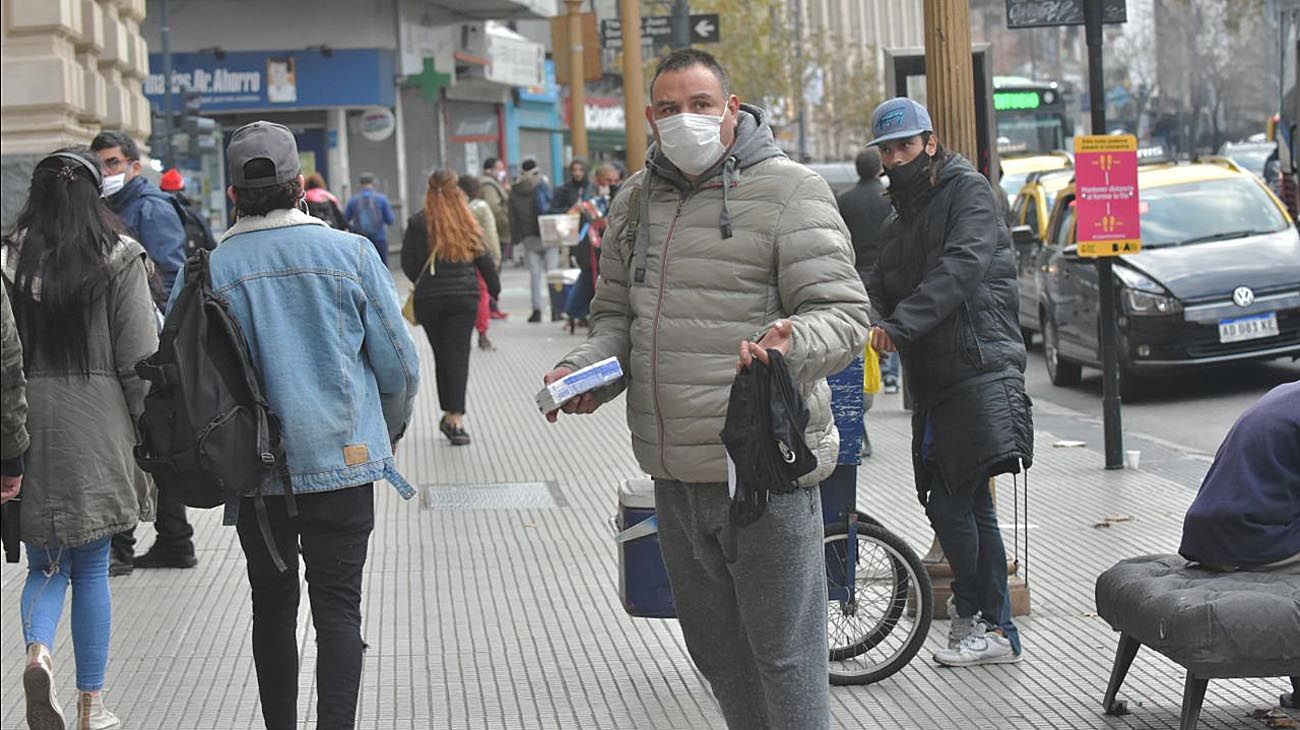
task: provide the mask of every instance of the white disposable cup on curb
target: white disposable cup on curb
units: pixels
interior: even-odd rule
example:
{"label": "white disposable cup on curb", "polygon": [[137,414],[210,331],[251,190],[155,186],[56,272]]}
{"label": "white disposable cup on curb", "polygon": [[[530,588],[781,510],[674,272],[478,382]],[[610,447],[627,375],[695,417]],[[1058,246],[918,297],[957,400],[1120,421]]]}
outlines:
{"label": "white disposable cup on curb", "polygon": [[1125,465],[1127,469],[1135,470],[1139,469],[1141,450],[1125,450]]}

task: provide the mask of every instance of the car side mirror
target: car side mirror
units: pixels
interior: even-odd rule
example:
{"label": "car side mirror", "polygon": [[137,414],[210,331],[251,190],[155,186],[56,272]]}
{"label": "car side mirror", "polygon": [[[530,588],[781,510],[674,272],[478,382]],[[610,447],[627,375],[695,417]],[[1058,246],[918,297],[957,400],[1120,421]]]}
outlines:
{"label": "car side mirror", "polygon": [[1026,251],[1041,243],[1036,233],[1030,226],[1024,225],[1020,225],[1012,227],[1011,231],[1013,243],[1016,249]]}

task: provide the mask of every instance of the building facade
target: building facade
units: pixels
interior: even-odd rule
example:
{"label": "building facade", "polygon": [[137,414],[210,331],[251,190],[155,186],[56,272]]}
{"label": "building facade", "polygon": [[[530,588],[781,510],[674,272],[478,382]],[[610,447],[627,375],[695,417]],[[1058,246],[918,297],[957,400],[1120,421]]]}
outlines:
{"label": "building facade", "polygon": [[146,11],[144,0],[44,0],[0,3],[2,34],[0,38],[0,173],[0,225],[7,231],[25,198],[33,166],[44,154],[66,145],[87,144],[101,128],[121,128],[142,141],[148,136],[150,125],[149,106],[143,95],[142,81],[148,71],[148,50],[139,30]]}

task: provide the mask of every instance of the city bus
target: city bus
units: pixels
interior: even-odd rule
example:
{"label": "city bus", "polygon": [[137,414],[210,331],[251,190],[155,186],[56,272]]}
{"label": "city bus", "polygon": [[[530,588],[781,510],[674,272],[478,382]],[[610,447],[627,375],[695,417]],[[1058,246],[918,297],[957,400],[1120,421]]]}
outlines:
{"label": "city bus", "polygon": [[1036,155],[1067,149],[1068,140],[1073,138],[1074,132],[1068,107],[1072,96],[1059,83],[1033,81],[1025,78],[996,76],[994,80],[993,99],[997,122],[998,149],[1000,157]]}

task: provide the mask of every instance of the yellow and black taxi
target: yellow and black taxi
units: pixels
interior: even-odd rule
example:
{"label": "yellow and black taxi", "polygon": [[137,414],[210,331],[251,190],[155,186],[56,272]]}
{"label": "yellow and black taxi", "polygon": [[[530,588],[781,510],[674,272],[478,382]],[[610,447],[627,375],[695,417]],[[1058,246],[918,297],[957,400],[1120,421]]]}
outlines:
{"label": "yellow and black taxi", "polygon": [[1012,226],[1027,226],[1041,238],[1046,238],[1051,215],[1057,195],[1073,182],[1074,174],[1073,169],[1065,169],[1031,173],[1012,204]]}
{"label": "yellow and black taxi", "polygon": [[1034,174],[1073,168],[1073,157],[1063,150],[1040,154],[1018,155],[1010,153],[1000,159],[1000,168],[999,185],[1007,196],[1009,202],[1014,206],[1017,197],[1030,175]]}
{"label": "yellow and black taxi", "polygon": [[[1142,251],[1115,259],[1122,397],[1131,399],[1141,394],[1141,376],[1165,370],[1257,359],[1300,358],[1300,238],[1284,206],[1258,178],[1224,158],[1206,158],[1190,163],[1157,161],[1138,167]],[[1058,193],[1045,237],[1025,225],[1012,229],[1020,264],[1021,326],[1028,336],[1041,331],[1049,377],[1055,385],[1073,385],[1080,380],[1082,366],[1100,366],[1098,280],[1094,259],[1078,256],[1076,241],[1075,192],[1073,182]]]}

